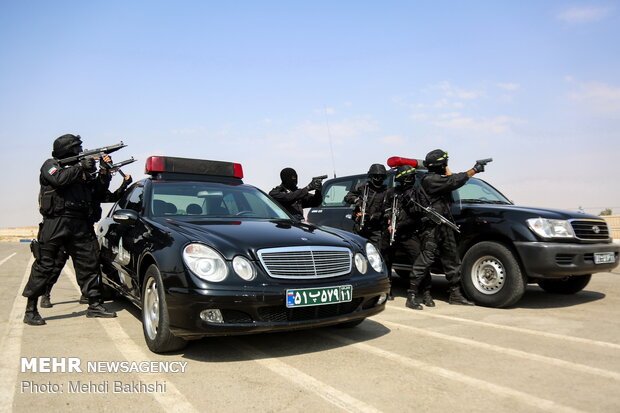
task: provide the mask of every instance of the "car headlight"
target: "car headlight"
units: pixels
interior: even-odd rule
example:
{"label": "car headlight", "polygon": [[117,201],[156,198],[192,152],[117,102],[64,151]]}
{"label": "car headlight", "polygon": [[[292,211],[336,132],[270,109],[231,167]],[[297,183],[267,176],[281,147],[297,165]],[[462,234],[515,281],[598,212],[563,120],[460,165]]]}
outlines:
{"label": "car headlight", "polygon": [[526,220],[529,227],[534,233],[544,238],[570,238],[574,237],[574,232],[569,222],[565,220],[550,219],[538,217],[539,218],[531,218]]}
{"label": "car headlight", "polygon": [[366,254],[369,262],[372,268],[377,272],[381,272],[383,266],[382,264],[382,260],[381,256],[375,247],[370,243],[366,243]]}
{"label": "car headlight", "polygon": [[228,271],[225,260],[223,258],[218,252],[211,248],[202,244],[188,244],[183,251],[183,260],[190,270],[199,277],[207,281],[214,282],[219,282],[225,279],[228,273]]}
{"label": "car headlight", "polygon": [[355,265],[357,269],[361,274],[365,274],[367,270],[367,261],[365,257],[360,253],[356,253],[354,259]]}
{"label": "car headlight", "polygon": [[250,281],[254,279],[256,274],[255,269],[251,262],[246,258],[242,256],[235,256],[232,262],[233,268],[236,274],[243,279],[247,281]]}

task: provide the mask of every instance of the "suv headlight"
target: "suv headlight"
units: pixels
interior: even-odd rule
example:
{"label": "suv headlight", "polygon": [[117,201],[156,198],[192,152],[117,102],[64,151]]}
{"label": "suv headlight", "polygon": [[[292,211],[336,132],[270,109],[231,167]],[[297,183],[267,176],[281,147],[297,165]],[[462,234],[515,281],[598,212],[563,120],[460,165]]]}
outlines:
{"label": "suv headlight", "polygon": [[531,218],[526,220],[529,227],[534,233],[543,238],[572,238],[575,236],[571,224],[566,220],[562,220],[550,219],[538,217],[539,218]]}
{"label": "suv headlight", "polygon": [[183,251],[183,260],[192,272],[202,279],[212,282],[219,282],[225,279],[228,273],[226,263],[222,256],[214,249],[202,244],[193,243],[186,246]]}
{"label": "suv headlight", "polygon": [[381,256],[375,247],[370,243],[366,243],[366,254],[369,262],[372,268],[377,272],[381,272],[383,266],[382,264],[382,260]]}

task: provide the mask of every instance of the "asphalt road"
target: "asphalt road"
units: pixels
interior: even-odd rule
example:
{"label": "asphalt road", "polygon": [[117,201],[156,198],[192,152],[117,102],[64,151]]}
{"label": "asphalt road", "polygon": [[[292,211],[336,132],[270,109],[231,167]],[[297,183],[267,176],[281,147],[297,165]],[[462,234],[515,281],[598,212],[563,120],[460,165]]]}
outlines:
{"label": "asphalt road", "polygon": [[[596,274],[584,291],[572,296],[550,295],[531,285],[522,301],[510,309],[450,306],[446,303],[445,280],[435,279],[434,295],[438,304],[436,308],[413,311],[405,307],[405,285],[397,285],[397,297],[384,312],[352,329],[325,328],[298,332],[204,339],[193,343],[177,354],[159,355],[151,353],[145,345],[138,311],[123,299],[106,304],[120,315],[115,319],[86,319],[85,306],[78,303],[79,295],[71,268],[66,269],[52,294],[53,308],[40,310],[48,324],[37,328],[22,323],[25,300],[20,294],[29,273],[31,257],[27,244],[1,243],[0,248],[0,289],[6,297],[0,301],[0,409],[4,411],[132,411],[277,412],[301,411],[406,412],[503,412],[570,411],[619,412],[620,404],[620,271]],[[44,361],[43,357],[78,360],[83,372],[62,372],[60,363],[54,372],[35,372],[23,362]],[[172,373],[138,371],[149,363],[163,361],[177,368],[184,362],[183,371]],[[124,363],[130,372],[105,372],[99,363],[95,372],[87,370],[88,362]]]}

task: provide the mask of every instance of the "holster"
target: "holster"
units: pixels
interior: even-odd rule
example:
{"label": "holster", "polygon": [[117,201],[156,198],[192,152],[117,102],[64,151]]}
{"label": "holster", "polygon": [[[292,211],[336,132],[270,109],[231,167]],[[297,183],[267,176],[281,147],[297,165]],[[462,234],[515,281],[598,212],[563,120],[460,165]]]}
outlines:
{"label": "holster", "polygon": [[32,240],[30,244],[30,248],[35,260],[39,260],[41,256],[41,250],[40,243],[36,240]]}

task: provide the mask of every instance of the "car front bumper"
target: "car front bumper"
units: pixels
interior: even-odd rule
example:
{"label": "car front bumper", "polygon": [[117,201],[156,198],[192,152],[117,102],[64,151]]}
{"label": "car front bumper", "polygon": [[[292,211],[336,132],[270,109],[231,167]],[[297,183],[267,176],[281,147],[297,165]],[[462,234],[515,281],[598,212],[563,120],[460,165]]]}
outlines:
{"label": "car front bumper", "polygon": [[[620,250],[620,245],[612,243],[578,244],[539,242],[515,242],[514,244],[521,259],[522,264],[527,275],[532,278],[561,278],[572,275],[582,275],[610,271],[618,265],[618,258]],[[615,257],[615,263],[594,264],[594,253],[613,252]]]}
{"label": "car front bumper", "polygon": [[[353,281],[349,279],[326,284],[325,286],[352,285],[353,293],[351,302],[292,308],[287,308],[285,302],[286,289],[277,286],[238,290],[214,290],[179,288],[171,288],[166,291],[166,301],[168,309],[171,330],[174,335],[188,339],[210,336],[236,335],[310,328],[330,325],[362,319],[377,314],[385,309],[385,301],[379,304],[380,295],[388,293],[390,286],[386,276]],[[219,309],[224,322],[214,322],[204,321],[199,314],[206,309]],[[317,287],[315,283],[310,285],[294,285],[296,289]]]}

